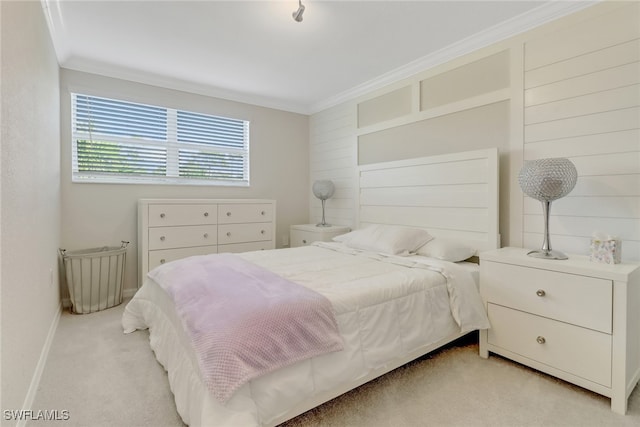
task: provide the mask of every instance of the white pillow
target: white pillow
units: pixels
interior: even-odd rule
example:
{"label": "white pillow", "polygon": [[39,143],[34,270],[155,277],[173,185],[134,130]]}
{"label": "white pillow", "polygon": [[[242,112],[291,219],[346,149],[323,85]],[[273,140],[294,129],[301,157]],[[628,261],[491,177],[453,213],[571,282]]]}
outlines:
{"label": "white pillow", "polygon": [[433,238],[429,233],[424,230],[407,227],[388,225],[374,225],[343,235],[343,241],[348,247],[380,253],[405,256],[415,251],[420,247]]}
{"label": "white pillow", "polygon": [[417,249],[417,255],[420,255],[447,261],[452,262],[458,262],[463,261],[475,255],[476,251],[475,249],[469,246],[455,240],[438,237],[433,239],[421,247]]}
{"label": "white pillow", "polygon": [[336,236],[335,236],[331,239],[334,241],[343,243],[349,240],[359,233],[363,231],[363,229],[359,229],[361,230],[354,230],[350,232]]}

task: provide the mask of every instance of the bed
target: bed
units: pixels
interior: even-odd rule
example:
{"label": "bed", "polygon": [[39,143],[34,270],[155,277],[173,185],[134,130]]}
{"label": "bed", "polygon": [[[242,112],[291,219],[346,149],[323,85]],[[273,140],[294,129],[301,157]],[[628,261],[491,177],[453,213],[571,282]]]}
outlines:
{"label": "bed", "polygon": [[[320,296],[330,304],[340,343],[330,342],[326,351],[275,368],[237,384],[223,396],[214,389],[191,335],[183,328],[184,320],[171,289],[183,289],[175,283],[199,265],[206,269],[214,263],[222,263],[226,255],[208,255],[166,264],[166,270],[153,271],[125,309],[123,324],[125,332],[149,328],[151,346],[158,360],[166,368],[178,412],[186,424],[195,426],[206,425],[277,425],[458,338],[471,331],[489,327],[477,290],[478,266],[468,262],[459,262],[480,251],[499,247],[498,222],[498,161],[496,148],[361,166],[358,175],[358,224],[355,231],[334,242],[319,242],[307,247],[250,252],[233,255],[229,262],[266,272]],[[212,276],[225,277],[212,269]]]}

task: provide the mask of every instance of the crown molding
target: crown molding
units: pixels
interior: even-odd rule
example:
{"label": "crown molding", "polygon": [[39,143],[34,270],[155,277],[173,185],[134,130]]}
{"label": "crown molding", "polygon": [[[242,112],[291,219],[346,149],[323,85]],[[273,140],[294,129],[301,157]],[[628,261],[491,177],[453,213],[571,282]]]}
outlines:
{"label": "crown molding", "polygon": [[313,114],[359,97],[485,47],[538,27],[544,24],[587,8],[605,0],[551,0],[538,7],[409,63],[345,91],[315,103],[305,105],[271,97],[240,92],[195,82],[191,82],[151,73],[102,64],[96,61],[82,60],[72,57],[70,49],[66,41],[65,26],[59,8],[59,0],[40,0],[51,36],[59,65],[64,68],[149,84],[166,88],[219,98],[231,101],[307,115]]}
{"label": "crown molding", "polygon": [[457,42],[357,86],[309,106],[308,111],[313,114],[351,100],[439,65],[535,28],[552,21],[577,12],[598,3],[604,0],[574,0],[572,1],[550,1],[538,7]]}

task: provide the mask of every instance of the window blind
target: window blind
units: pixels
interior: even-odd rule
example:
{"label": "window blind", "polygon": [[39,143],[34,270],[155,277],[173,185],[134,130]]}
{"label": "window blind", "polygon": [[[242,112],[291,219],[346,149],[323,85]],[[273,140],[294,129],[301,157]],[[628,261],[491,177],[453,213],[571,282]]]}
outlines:
{"label": "window blind", "polygon": [[72,94],[72,178],[74,182],[112,182],[235,185],[249,185],[249,121],[242,120],[80,94]]}

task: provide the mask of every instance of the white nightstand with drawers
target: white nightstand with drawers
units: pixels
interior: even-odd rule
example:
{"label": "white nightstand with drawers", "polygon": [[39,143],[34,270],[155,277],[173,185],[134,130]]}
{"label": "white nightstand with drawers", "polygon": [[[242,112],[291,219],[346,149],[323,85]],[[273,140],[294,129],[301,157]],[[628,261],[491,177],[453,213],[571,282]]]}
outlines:
{"label": "white nightstand with drawers", "polygon": [[334,237],[349,232],[350,228],[346,226],[339,226],[335,225],[324,227],[319,227],[314,224],[305,224],[301,225],[292,225],[290,228],[290,247],[306,246],[315,241],[330,241]]}
{"label": "white nightstand with drawers", "polygon": [[227,252],[240,252],[275,248],[275,224],[276,208],[274,200],[252,199],[140,199],[138,203],[138,262],[139,286],[142,285],[148,271],[163,263],[191,256]]}
{"label": "white nightstand with drawers", "polygon": [[492,327],[480,332],[480,355],[485,358],[493,352],[611,398],[611,407],[614,412],[626,414],[628,397],[640,378],[640,266],[635,264],[608,265],[591,262],[586,256],[570,255],[568,260],[545,260],[527,256],[528,249],[516,248],[502,249],[480,253],[480,290]]}

